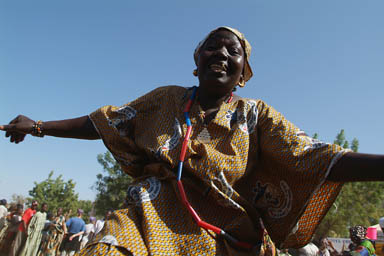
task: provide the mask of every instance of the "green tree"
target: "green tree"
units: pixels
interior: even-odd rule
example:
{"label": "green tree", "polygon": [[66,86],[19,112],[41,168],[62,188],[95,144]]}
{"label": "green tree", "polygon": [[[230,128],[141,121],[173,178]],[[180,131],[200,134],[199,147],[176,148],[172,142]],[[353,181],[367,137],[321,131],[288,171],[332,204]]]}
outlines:
{"label": "green tree", "polygon": [[335,141],[334,139],[334,144],[340,145],[340,146],[344,145],[346,141],[345,138],[345,134],[344,129],[340,129],[342,130],[337,134]]}
{"label": "green tree", "polygon": [[[349,235],[348,228],[357,224],[368,226],[375,224],[377,224],[379,218],[384,215],[383,205],[384,199],[384,182],[352,182],[344,184],[344,185],[337,199],[319,226],[315,235],[315,240],[326,236],[341,237],[348,237]],[[339,134],[336,137],[334,143],[348,148],[349,145],[346,140],[344,130],[341,130]],[[354,138],[351,143],[351,150],[357,153],[359,145],[358,139]]]}
{"label": "green tree", "polygon": [[105,211],[108,209],[119,209],[124,206],[124,201],[126,197],[126,191],[129,185],[132,181],[132,178],[122,170],[120,166],[113,157],[109,151],[103,154],[99,154],[97,157],[99,163],[101,164],[106,175],[101,174],[101,173],[97,175],[97,180],[93,187],[97,192],[95,203],[95,209],[98,216],[104,216]]}
{"label": "green tree", "polygon": [[351,149],[353,152],[357,152],[358,151],[359,143],[359,142],[355,137],[352,141]]}
{"label": "green tree", "polygon": [[64,181],[61,174],[57,178],[53,178],[54,173],[52,170],[49,174],[47,179],[40,182],[34,182],[34,188],[29,191],[30,198],[28,198],[28,201],[37,200],[40,204],[46,202],[48,205],[49,211],[54,212],[60,207],[61,207],[66,211],[72,210],[72,213],[76,211],[78,204],[78,194],[74,191],[75,184],[72,180]]}

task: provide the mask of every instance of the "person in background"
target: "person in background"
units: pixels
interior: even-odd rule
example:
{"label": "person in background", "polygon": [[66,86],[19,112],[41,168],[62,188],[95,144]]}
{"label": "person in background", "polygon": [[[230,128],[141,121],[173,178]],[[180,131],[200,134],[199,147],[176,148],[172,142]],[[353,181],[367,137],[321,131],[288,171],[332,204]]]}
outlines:
{"label": "person in background", "polygon": [[104,226],[105,221],[109,220],[111,215],[113,211],[114,210],[108,209],[105,214],[104,218],[101,220],[97,220],[95,226],[95,231],[94,236],[95,236],[99,233],[100,233]]}
{"label": "person in background", "polygon": [[18,230],[18,228],[22,220],[23,212],[23,206],[22,204],[18,204],[15,206],[15,210],[9,211],[11,212],[8,216],[8,226],[6,230],[4,230],[4,232],[0,239],[0,255],[8,255],[11,245],[14,240]]}
{"label": "person in background", "polygon": [[8,215],[7,202],[5,199],[1,199],[3,200],[0,200],[0,242],[5,235],[6,231],[8,227],[8,221],[7,217]]}
{"label": "person in background", "polygon": [[383,233],[384,231],[384,217],[381,217],[379,220],[379,225]]}
{"label": "person in background", "polygon": [[373,245],[370,240],[366,238],[367,232],[367,228],[363,226],[359,225],[354,226],[349,229],[350,234],[350,238],[354,245],[355,245],[355,249],[351,251],[351,255],[354,256],[371,256],[375,255],[375,249]]}
{"label": "person in background", "polygon": [[294,255],[301,256],[318,256],[319,254],[319,249],[312,241],[305,246],[296,250],[296,254],[295,252]]}
{"label": "person in background", "polygon": [[63,238],[66,231],[65,221],[65,217],[63,215],[63,210],[64,209],[60,208],[57,211],[56,216],[52,216],[47,234],[44,240],[43,240],[39,250],[38,256],[49,256],[60,255],[59,248]]}
{"label": "person in background", "polygon": [[43,229],[42,231],[42,235],[41,242],[38,253],[36,254],[39,256],[54,256],[55,254],[46,253],[47,249],[50,248],[49,239],[50,235],[51,236],[54,217],[54,215],[50,212],[47,213],[47,218]]}
{"label": "person in background", "polygon": [[45,226],[47,218],[47,213],[48,207],[47,203],[43,203],[40,210],[33,216],[29,224],[27,232],[28,236],[23,250],[21,254],[21,255],[26,256],[36,256],[37,253],[39,249],[43,233],[42,232]]}
{"label": "person in background", "polygon": [[85,223],[83,219],[82,220],[83,213],[84,213],[82,209],[78,209],[77,212],[77,217],[73,217],[69,219],[66,223],[67,230],[68,232],[64,238],[62,248],[61,246],[62,250],[61,256],[65,256],[67,255],[71,256],[75,254],[75,252],[79,250],[80,248],[80,237],[85,231]]}
{"label": "person in background", "polygon": [[80,249],[84,248],[87,243],[91,241],[95,233],[95,228],[96,218],[92,216],[89,219],[90,223],[86,224],[85,227],[85,231],[81,240],[81,244]]}
{"label": "person in background", "polygon": [[326,238],[322,238],[320,242],[319,251],[318,255],[321,256],[331,256],[330,252],[328,248],[328,240]]}
{"label": "person in background", "polygon": [[[0,219],[1,219],[7,216],[8,214],[7,204],[7,200],[6,199],[2,199],[1,201],[0,199]],[[2,227],[0,225],[0,231]]]}
{"label": "person in background", "polygon": [[60,254],[59,249],[64,237],[64,234],[67,233],[67,230],[65,222],[66,220],[65,216],[63,214],[63,208],[58,208],[56,215],[56,216],[53,222],[54,226],[54,228],[51,233],[50,242],[52,245],[52,254],[54,255],[58,255]]}
{"label": "person in background", "polygon": [[24,213],[22,219],[22,221],[19,226],[15,239],[12,244],[9,256],[17,256],[22,250],[23,249],[26,242],[28,236],[27,229],[30,222],[32,218],[36,212],[36,208],[38,207],[38,202],[35,200],[33,200],[30,208],[27,209]]}

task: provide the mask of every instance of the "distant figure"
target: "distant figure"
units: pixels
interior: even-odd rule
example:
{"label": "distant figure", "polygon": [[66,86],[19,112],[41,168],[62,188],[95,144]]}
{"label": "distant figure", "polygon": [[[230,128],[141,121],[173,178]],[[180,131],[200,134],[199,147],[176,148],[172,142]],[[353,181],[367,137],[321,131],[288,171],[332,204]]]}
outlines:
{"label": "distant figure", "polygon": [[356,256],[361,256],[359,255],[366,256],[371,256],[375,255],[375,249],[372,243],[369,239],[366,238],[367,232],[367,228],[363,226],[359,225],[350,228],[350,238],[356,247],[355,248],[351,253],[351,255]]}
{"label": "distant figure", "polygon": [[88,242],[92,241],[93,237],[95,233],[95,228],[96,218],[94,217],[90,217],[90,223],[86,224],[85,227],[85,232],[82,238],[81,243],[80,249],[84,248]]}
{"label": "distant figure", "polygon": [[41,205],[41,210],[36,213],[32,218],[29,224],[27,232],[28,236],[23,250],[21,254],[23,256],[36,256],[37,252],[38,252],[42,237],[43,233],[42,232],[44,228],[46,223],[48,206],[46,202]]}
{"label": "distant figure", "polygon": [[9,250],[11,247],[11,245],[14,240],[18,230],[18,228],[22,220],[23,212],[23,205],[21,204],[17,204],[15,208],[8,216],[7,224],[8,224],[7,228],[3,228],[7,230],[2,230],[3,234],[1,235],[0,242],[0,255],[7,255],[9,254]]}
{"label": "distant figure", "polygon": [[52,255],[59,255],[59,249],[61,244],[64,237],[64,234],[67,233],[67,230],[65,222],[65,217],[63,214],[63,209],[59,208],[57,211],[56,217],[54,218],[53,225],[54,225],[51,232],[50,240]]}
{"label": "distant figure", "polygon": [[[7,200],[6,199],[2,199],[1,201],[0,199],[0,219],[7,216],[8,214],[7,204]],[[0,228],[1,230],[1,226]]]}
{"label": "distant figure", "polygon": [[39,203],[35,200],[33,200],[30,208],[27,209],[24,213],[22,218],[22,222],[20,224],[14,241],[11,247],[11,248],[9,256],[15,256],[19,255],[19,254],[23,248],[26,242],[28,235],[27,231],[29,223],[36,212],[36,209]]}
{"label": "distant figure", "polygon": [[379,220],[379,225],[382,231],[384,232],[384,217],[381,217]]}
{"label": "distant figure", "polygon": [[62,244],[61,249],[62,251],[61,256],[65,256],[67,255],[71,256],[75,254],[75,252],[79,250],[80,248],[80,237],[85,231],[85,223],[83,219],[82,218],[83,214],[83,210],[78,208],[77,213],[77,217],[73,217],[69,219],[66,223],[66,225],[68,233],[65,237],[63,241],[63,246]]}
{"label": "distant figure", "polygon": [[48,230],[48,231],[44,239],[41,244],[39,251],[38,256],[52,256],[59,255],[59,248],[63,238],[66,231],[65,221],[65,217],[63,215],[63,208],[58,208],[56,216],[52,216]]}
{"label": "distant figure", "polygon": [[114,210],[108,209],[106,213],[105,214],[104,219],[101,220],[97,220],[96,224],[95,225],[95,231],[94,236],[95,236],[99,233],[100,233],[104,226],[105,221],[109,220],[111,215],[113,211]]}
{"label": "distant figure", "polygon": [[328,240],[326,238],[322,238],[324,239],[321,239],[319,250],[319,254],[317,255],[322,256],[331,256],[330,251],[328,249]]}
{"label": "distant figure", "polygon": [[54,215],[50,212],[48,212],[46,218],[45,224],[44,227],[42,231],[42,237],[41,242],[37,255],[40,256],[46,255],[47,256],[52,256],[55,254],[45,254],[46,249],[49,245],[48,246],[49,237],[51,233],[51,227],[53,223]]}
{"label": "distant figure", "polygon": [[317,246],[314,243],[310,242],[305,246],[296,250],[297,249],[290,250],[291,254],[297,256],[318,256],[319,254],[319,250]]}

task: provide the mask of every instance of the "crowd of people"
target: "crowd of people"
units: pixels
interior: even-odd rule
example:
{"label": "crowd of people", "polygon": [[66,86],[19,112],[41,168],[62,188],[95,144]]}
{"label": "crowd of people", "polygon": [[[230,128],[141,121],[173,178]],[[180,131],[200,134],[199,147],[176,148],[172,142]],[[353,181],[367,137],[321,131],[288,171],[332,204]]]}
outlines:
{"label": "crowd of people", "polygon": [[[337,250],[331,240],[324,238],[311,242],[305,246],[299,249],[285,249],[278,252],[278,256],[368,256],[383,255],[383,252],[376,250],[376,241],[370,237],[367,232],[368,228],[361,225],[357,225],[349,228],[350,240],[349,244],[344,243],[341,249]],[[384,230],[384,217],[380,219],[380,226],[381,230]]]}
{"label": "crowd of people", "polygon": [[[18,204],[7,207],[7,201],[4,199],[0,201],[0,256],[51,256],[58,255],[62,256],[73,255],[90,243],[96,235],[100,233],[104,226],[105,221],[109,219],[112,213],[111,209],[107,210],[103,219],[97,220],[94,216],[89,217],[89,223],[85,224],[83,217],[84,211],[78,208],[76,216],[69,218],[70,212],[64,214],[62,208],[58,208],[56,214],[49,212],[47,203],[42,203],[38,211],[38,203],[36,200],[32,201],[31,206],[24,211],[22,204]],[[357,225],[349,229],[351,242],[348,246],[344,245],[340,252],[337,250],[331,241],[325,238],[310,243],[299,249],[287,249],[277,250],[271,255],[280,256],[372,256],[376,255],[375,244],[367,235],[367,228],[361,225]],[[384,230],[384,217],[380,219],[381,230]]]}
{"label": "crowd of people", "polygon": [[21,204],[12,205],[8,206],[7,201],[4,199],[0,201],[0,256],[53,256],[58,255],[65,256],[69,255],[71,256],[91,242],[96,235],[103,229],[105,220],[108,220],[113,210],[107,210],[103,219],[98,220],[92,216],[89,218],[89,222],[87,225],[83,219],[84,211],[78,208],[76,216],[70,217],[71,212],[64,214],[62,208],[58,208],[55,214],[48,210],[48,203],[42,203],[39,209],[39,203],[35,200],[31,202],[31,206],[24,211],[24,206]]}

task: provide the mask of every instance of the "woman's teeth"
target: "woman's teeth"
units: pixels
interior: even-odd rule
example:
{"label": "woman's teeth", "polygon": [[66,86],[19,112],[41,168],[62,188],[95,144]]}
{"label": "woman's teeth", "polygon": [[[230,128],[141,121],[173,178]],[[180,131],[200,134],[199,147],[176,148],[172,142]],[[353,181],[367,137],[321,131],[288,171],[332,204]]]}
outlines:
{"label": "woman's teeth", "polygon": [[210,69],[214,71],[215,72],[219,72],[226,71],[226,68],[224,64],[211,64],[210,67]]}

